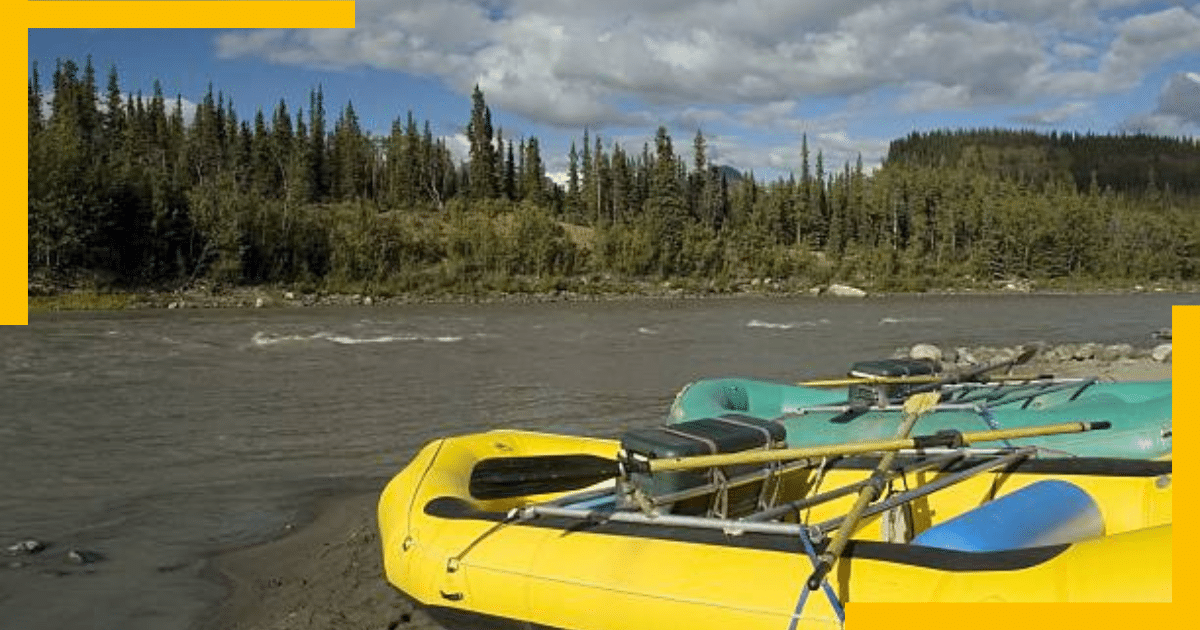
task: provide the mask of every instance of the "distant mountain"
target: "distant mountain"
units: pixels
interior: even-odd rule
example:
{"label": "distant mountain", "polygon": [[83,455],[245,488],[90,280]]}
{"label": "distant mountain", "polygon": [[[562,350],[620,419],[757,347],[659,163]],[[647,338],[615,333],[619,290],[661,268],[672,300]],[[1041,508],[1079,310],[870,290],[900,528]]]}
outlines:
{"label": "distant mountain", "polygon": [[740,182],[746,178],[745,174],[733,167],[728,165],[717,165],[716,167],[720,174],[724,176],[728,184]]}

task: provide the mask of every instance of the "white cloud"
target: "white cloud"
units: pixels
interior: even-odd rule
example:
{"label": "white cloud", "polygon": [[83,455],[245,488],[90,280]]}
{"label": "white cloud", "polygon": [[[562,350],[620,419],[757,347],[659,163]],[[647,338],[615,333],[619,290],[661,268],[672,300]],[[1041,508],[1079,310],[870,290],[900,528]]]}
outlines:
{"label": "white cloud", "polygon": [[1196,125],[1200,125],[1200,73],[1192,72],[1178,73],[1170,79],[1160,95],[1157,113],[1176,116],[1184,121]]}
{"label": "white cloud", "polygon": [[1169,78],[1160,93],[1156,109],[1152,112],[1133,116],[1124,121],[1121,126],[1123,130],[1133,132],[1142,132],[1160,135],[1200,137],[1200,74],[1193,72],[1180,72]]}
{"label": "white cloud", "polygon": [[[132,102],[136,103],[140,102],[144,108],[148,108],[154,96],[138,93],[121,92],[120,95],[122,108]],[[178,97],[181,114],[185,125],[190,125],[194,119],[197,104],[185,98]],[[43,118],[48,120],[53,112],[53,102],[55,91],[51,89],[41,90],[41,111]],[[164,108],[167,117],[174,115],[177,97],[164,94]],[[107,92],[98,92],[96,103],[99,112],[108,112]]]}
{"label": "white cloud", "polygon": [[[763,147],[732,136],[708,138],[712,162],[731,166],[741,171],[768,168],[785,174],[789,172],[799,175],[803,165],[802,146],[799,140],[785,144],[776,143]],[[872,171],[879,166],[889,147],[890,140],[851,137],[845,130],[830,130],[808,135],[809,167],[815,172],[817,156],[821,155],[826,173],[839,171],[847,164],[852,167],[861,155],[865,171]]]}
{"label": "white cloud", "polygon": [[461,133],[441,137],[454,160],[458,162],[465,162],[469,160],[470,152],[470,142],[466,135]]}
{"label": "white cloud", "polygon": [[569,183],[569,172],[562,170],[550,172],[545,172],[545,177],[551,180],[551,181],[565,189]]}
{"label": "white cloud", "polygon": [[897,101],[898,110],[906,112],[920,112],[950,109],[963,109],[971,103],[971,96],[967,87],[960,85],[949,86],[931,82],[921,82],[912,86],[910,90]]}
{"label": "white cloud", "polygon": [[1194,53],[1200,49],[1200,17],[1180,7],[1174,7],[1160,12],[1132,17],[1122,24],[1119,34],[1102,61],[1101,72],[1123,85],[1130,86],[1139,81],[1147,70],[1158,63],[1185,53]]}
{"label": "white cloud", "polygon": [[1054,44],[1052,48],[1054,57],[1063,61],[1070,62],[1088,59],[1094,57],[1096,53],[1096,49],[1092,46],[1086,44],[1075,42],[1062,41]]}
{"label": "white cloud", "polygon": [[1130,117],[1120,125],[1120,130],[1127,133],[1143,133],[1155,135],[1180,137],[1185,136],[1196,136],[1195,129],[1176,116],[1156,113],[1148,113]]}
{"label": "white cloud", "polygon": [[891,93],[902,112],[1028,104],[1058,97],[1076,101],[1132,88],[1161,62],[1200,50],[1200,15],[1195,11],[1136,0],[787,0],[610,0],[603,3],[564,3],[552,0],[413,0],[403,3],[381,0],[357,0],[357,29],[229,31],[216,38],[219,54],[226,58],[257,56],[279,63],[327,68],[376,67],[433,76],[464,95],[477,83],[484,89],[490,104],[539,122],[571,128],[653,124],[673,120],[696,126],[721,119],[720,109],[739,105],[743,124],[755,126],[788,119],[779,109],[815,98]]}
{"label": "white cloud", "polygon": [[797,103],[793,100],[780,100],[749,108],[740,116],[740,120],[748,126],[765,128],[778,127],[781,121],[793,118]]}
{"label": "white cloud", "polygon": [[1054,107],[1014,117],[1017,122],[1038,125],[1056,125],[1086,113],[1092,109],[1092,104],[1085,101],[1070,101]]}

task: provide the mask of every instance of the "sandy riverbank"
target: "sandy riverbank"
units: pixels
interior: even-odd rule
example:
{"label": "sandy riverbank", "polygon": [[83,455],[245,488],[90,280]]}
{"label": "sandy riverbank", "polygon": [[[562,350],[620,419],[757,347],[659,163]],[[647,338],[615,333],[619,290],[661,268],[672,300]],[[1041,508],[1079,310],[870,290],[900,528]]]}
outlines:
{"label": "sandy riverbank", "polygon": [[[435,628],[439,627],[388,584],[383,576],[375,513],[378,492],[355,492],[320,500],[313,510],[315,517],[277,540],[224,554],[213,560],[211,569],[228,583],[230,594],[222,608],[214,613],[210,628],[225,630],[295,630]],[[1052,373],[1058,376],[1097,376],[1106,380],[1153,380],[1171,377],[1171,363],[1127,359],[1110,363],[1085,361],[1052,364],[1033,362],[1025,368],[1035,373]]]}
{"label": "sandy riverbank", "polygon": [[384,580],[376,519],[377,492],[355,492],[321,500],[315,507],[315,518],[274,541],[224,554],[213,560],[211,569],[231,588],[229,597],[207,627],[216,630],[301,630],[431,628],[439,627]]}

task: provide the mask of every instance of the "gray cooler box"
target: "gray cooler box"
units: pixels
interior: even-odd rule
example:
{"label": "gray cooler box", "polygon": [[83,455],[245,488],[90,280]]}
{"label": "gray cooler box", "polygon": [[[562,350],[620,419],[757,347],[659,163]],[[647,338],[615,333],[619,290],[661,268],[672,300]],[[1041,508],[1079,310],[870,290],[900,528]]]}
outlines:
{"label": "gray cooler box", "polygon": [[[853,364],[849,372],[849,377],[860,378],[885,378],[923,376],[934,376],[936,366],[932,361],[924,359],[889,359],[887,360],[864,361]],[[907,384],[897,383],[895,384],[851,384],[848,389],[849,402],[853,406],[869,406],[879,403],[881,393],[885,401],[907,396],[910,390],[921,383]]]}
{"label": "gray cooler box", "polygon": [[[736,414],[727,414],[716,418],[706,418],[657,427],[627,431],[621,437],[621,448],[628,453],[652,459],[730,453],[759,449],[780,448],[786,446],[786,428],[778,422]],[[669,471],[652,475],[634,474],[630,481],[650,497],[657,497],[704,485],[715,479],[711,468],[691,471]],[[754,510],[757,506],[762,487],[762,481],[731,487],[727,496],[727,508],[722,510],[728,516]],[[713,511],[713,496],[704,496],[678,501],[664,510],[677,514],[704,514]],[[764,463],[723,467],[721,471],[727,480],[763,468]]]}

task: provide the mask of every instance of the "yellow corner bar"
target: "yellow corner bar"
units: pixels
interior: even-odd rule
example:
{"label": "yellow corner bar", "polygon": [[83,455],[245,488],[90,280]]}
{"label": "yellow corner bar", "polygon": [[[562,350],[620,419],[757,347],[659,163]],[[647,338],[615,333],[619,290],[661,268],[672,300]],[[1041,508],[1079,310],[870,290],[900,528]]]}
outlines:
{"label": "yellow corner bar", "polygon": [[220,3],[209,0],[147,1],[131,0],[113,1],[101,0],[88,2],[23,2],[26,28],[353,28],[355,24],[355,3],[350,0],[297,0],[287,1],[236,0]]}

